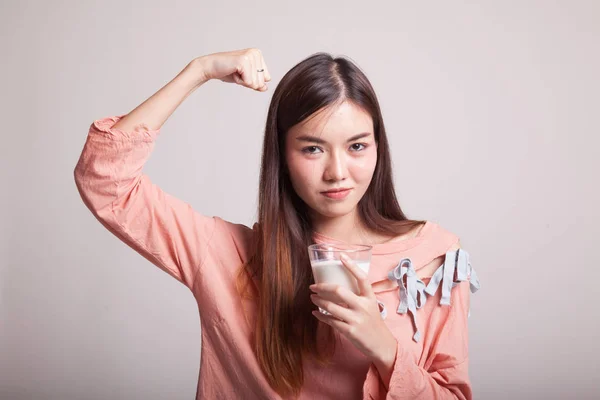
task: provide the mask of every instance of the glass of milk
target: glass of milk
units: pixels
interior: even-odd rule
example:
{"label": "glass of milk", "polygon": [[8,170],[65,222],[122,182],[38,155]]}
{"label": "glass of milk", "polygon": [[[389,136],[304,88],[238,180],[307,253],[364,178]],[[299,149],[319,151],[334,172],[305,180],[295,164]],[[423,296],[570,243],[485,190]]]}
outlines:
{"label": "glass of milk", "polygon": [[[356,263],[365,273],[368,273],[370,267],[372,246],[347,244],[320,243],[308,246],[309,257],[315,282],[316,283],[333,283],[347,288],[357,295],[359,292],[357,282],[352,274],[342,263],[340,256],[343,253]],[[329,313],[319,307],[320,312],[329,315]]]}

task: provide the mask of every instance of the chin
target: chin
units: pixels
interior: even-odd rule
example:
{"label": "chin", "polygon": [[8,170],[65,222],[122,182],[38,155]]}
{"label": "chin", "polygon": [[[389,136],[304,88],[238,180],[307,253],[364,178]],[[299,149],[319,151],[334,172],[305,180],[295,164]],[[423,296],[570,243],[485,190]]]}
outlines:
{"label": "chin", "polygon": [[334,218],[343,216],[349,214],[354,209],[356,205],[336,204],[328,207],[312,207],[317,213],[324,217],[330,218]]}

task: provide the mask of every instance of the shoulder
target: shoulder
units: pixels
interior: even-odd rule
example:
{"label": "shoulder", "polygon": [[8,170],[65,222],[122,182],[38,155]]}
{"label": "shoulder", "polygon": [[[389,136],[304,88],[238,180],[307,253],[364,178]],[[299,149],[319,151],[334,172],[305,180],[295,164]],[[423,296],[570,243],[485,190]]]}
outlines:
{"label": "shoulder", "polygon": [[426,226],[424,229],[424,233],[422,234],[430,244],[436,244],[443,247],[445,246],[449,249],[451,246],[455,246],[459,241],[459,235],[435,221],[431,220],[427,220]]}

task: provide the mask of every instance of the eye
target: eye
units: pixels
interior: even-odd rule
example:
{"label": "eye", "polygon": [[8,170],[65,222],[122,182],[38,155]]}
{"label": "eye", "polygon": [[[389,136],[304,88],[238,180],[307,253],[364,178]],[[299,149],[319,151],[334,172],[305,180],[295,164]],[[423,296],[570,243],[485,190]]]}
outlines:
{"label": "eye", "polygon": [[358,145],[359,146],[363,146],[363,147],[359,149],[353,148],[357,151],[361,151],[363,150],[368,146],[364,143],[354,143],[351,147]]}
{"label": "eye", "polygon": [[311,154],[316,154],[313,152],[309,150],[312,149],[320,149],[316,146],[308,146],[310,147],[306,147],[302,149],[303,154],[304,153]]}

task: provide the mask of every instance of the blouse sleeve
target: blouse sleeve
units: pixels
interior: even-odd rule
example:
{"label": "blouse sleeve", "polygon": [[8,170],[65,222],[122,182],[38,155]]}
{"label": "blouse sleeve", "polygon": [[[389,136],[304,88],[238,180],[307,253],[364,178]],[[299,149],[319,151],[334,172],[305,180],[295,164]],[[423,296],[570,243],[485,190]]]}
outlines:
{"label": "blouse sleeve", "polygon": [[[164,192],[142,172],[144,165],[150,156],[159,130],[150,130],[144,125],[136,126],[133,130],[125,131],[111,128],[123,115],[95,120],[90,127],[84,147],[74,171],[76,186],[86,206],[99,221],[113,234],[152,263],[191,289],[198,270],[210,248],[210,242],[216,228],[224,224],[217,224],[216,217],[209,217],[199,214],[188,204]],[[231,240],[232,249],[219,248],[220,251],[237,251]]]}
{"label": "blouse sleeve", "polygon": [[[458,250],[463,254],[453,251],[446,253],[446,261],[433,276],[425,289],[422,282],[423,289],[421,295],[425,293],[430,295],[426,302],[434,301],[436,305],[428,321],[427,330],[435,334],[427,361],[423,366],[417,365],[411,358],[404,356],[402,342],[397,342],[396,357],[388,390],[385,389],[375,365],[371,364],[363,387],[363,399],[368,400],[391,399],[451,399],[472,400],[472,388],[469,377],[468,364],[468,321],[470,305],[470,293],[479,289],[479,282],[475,273],[470,267],[468,253]],[[471,272],[468,278],[466,271]],[[409,309],[411,303],[409,294]]]}

